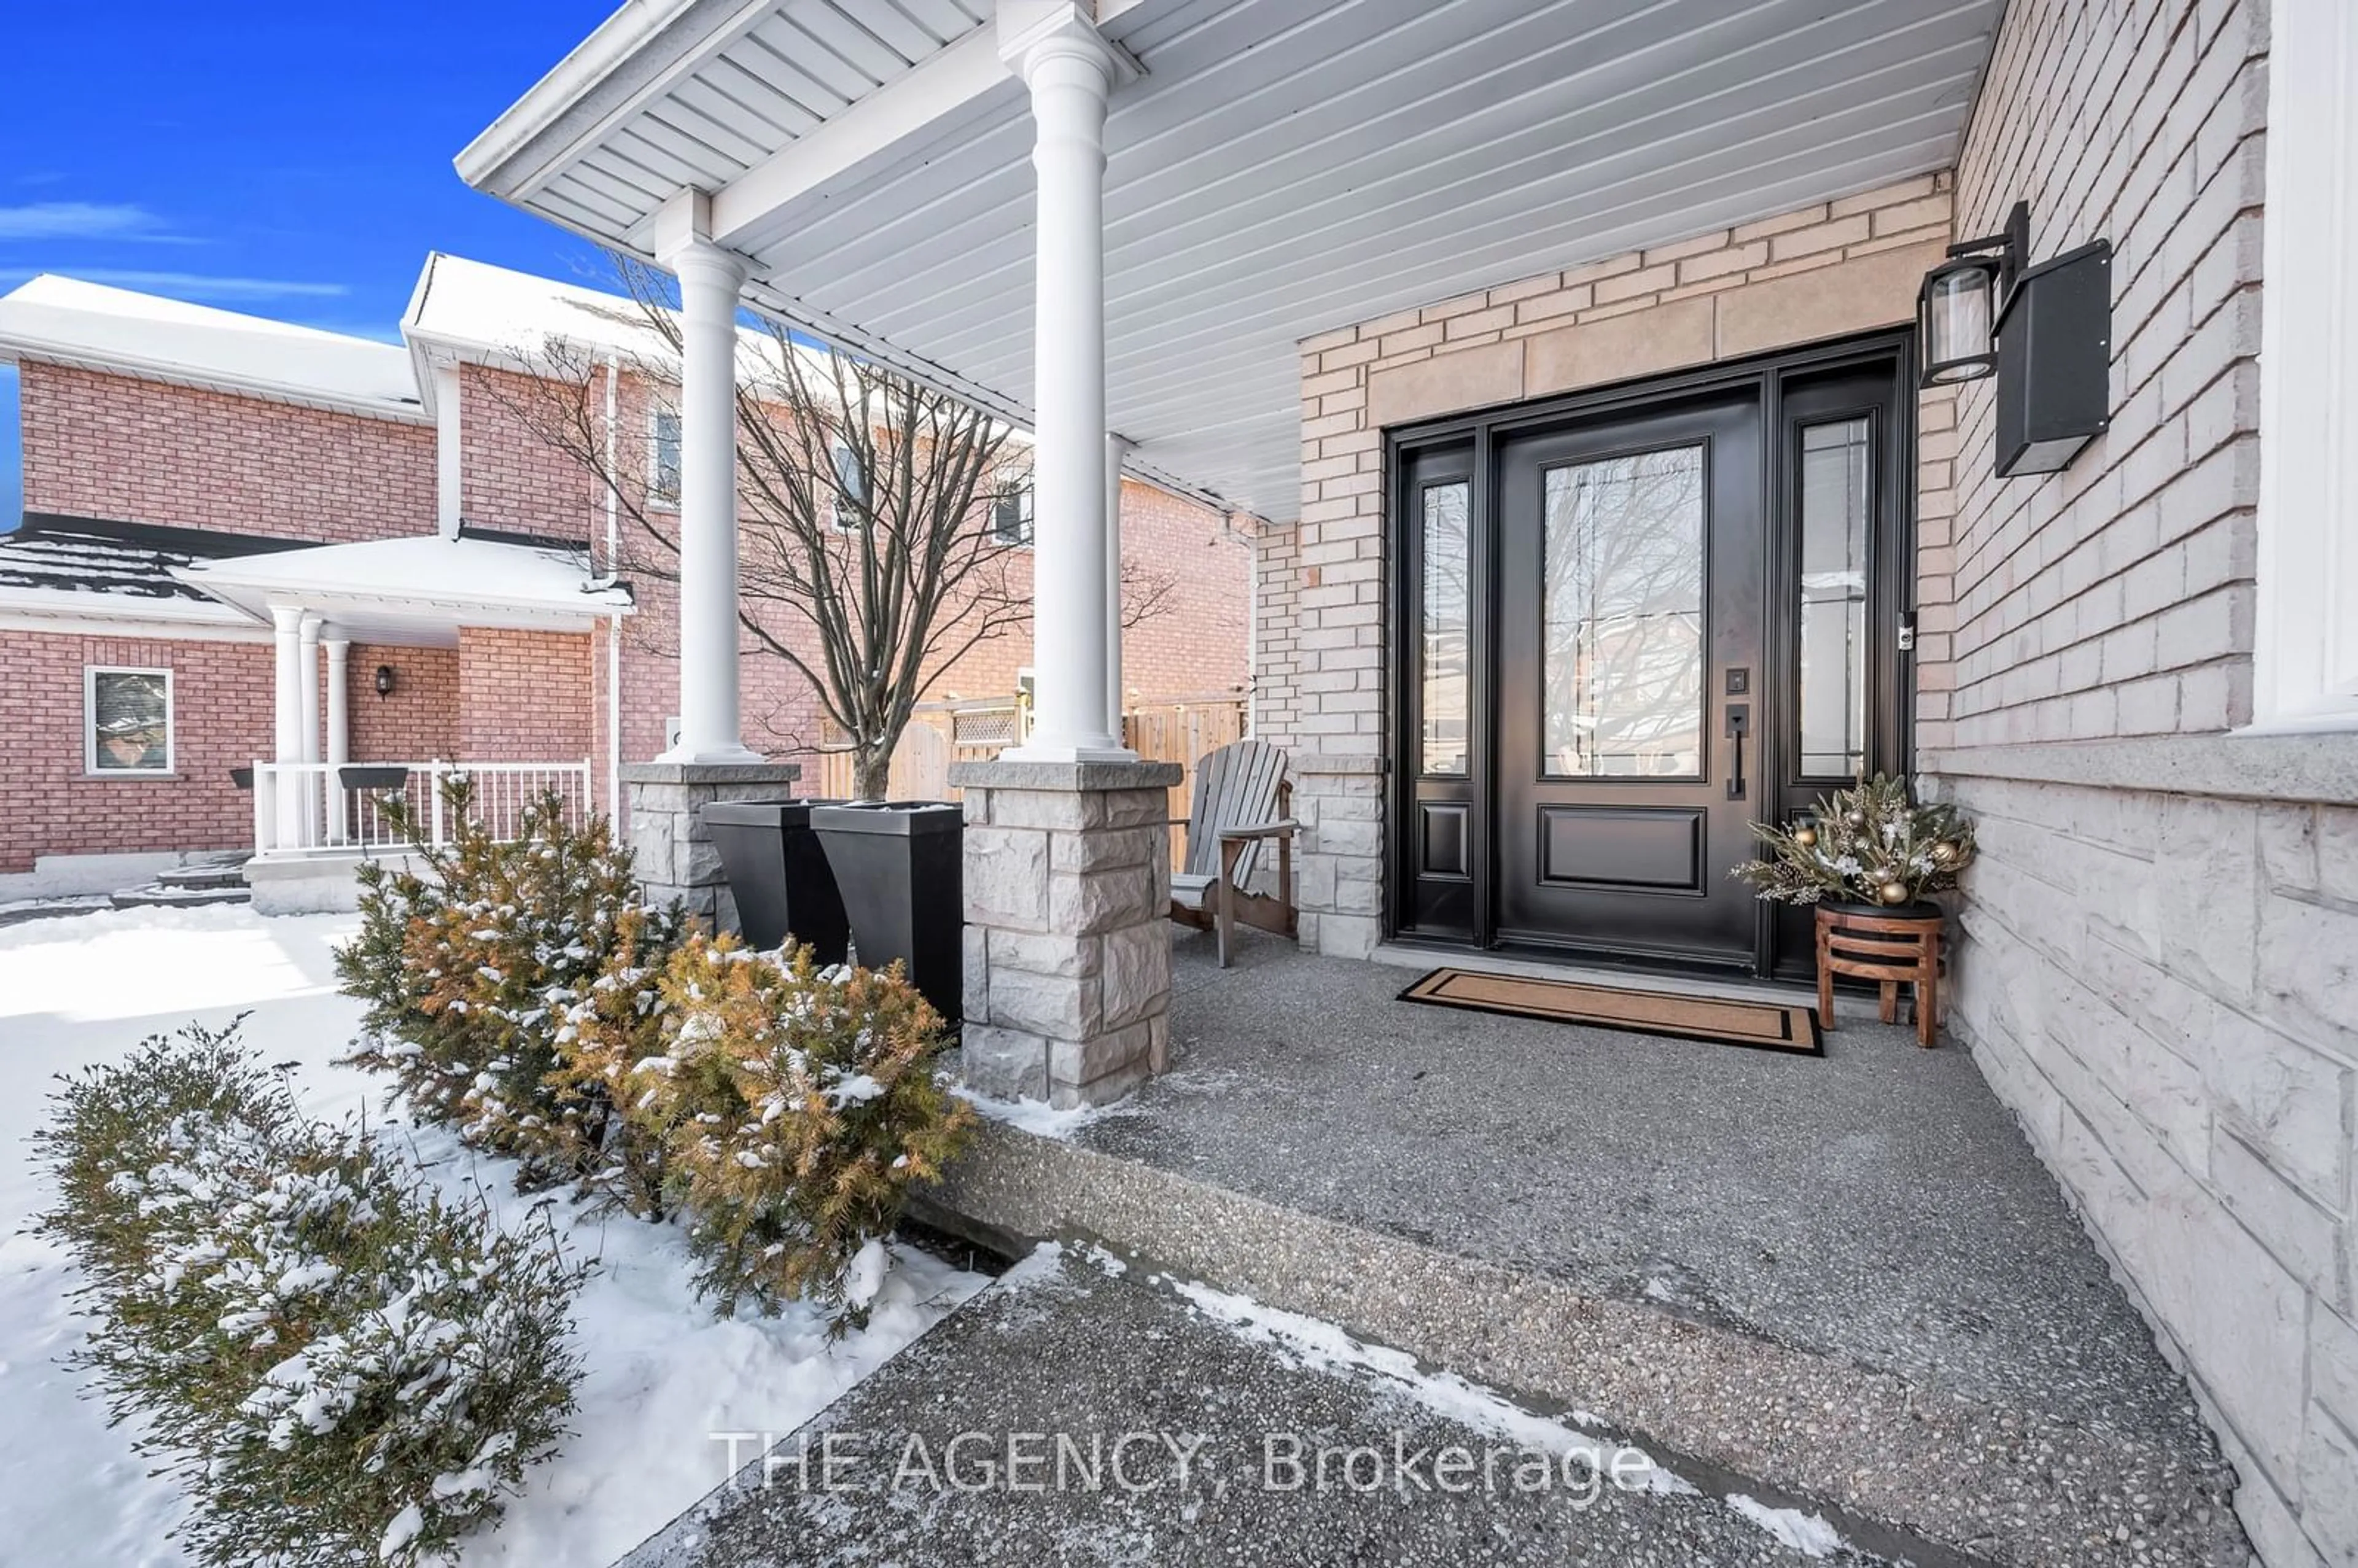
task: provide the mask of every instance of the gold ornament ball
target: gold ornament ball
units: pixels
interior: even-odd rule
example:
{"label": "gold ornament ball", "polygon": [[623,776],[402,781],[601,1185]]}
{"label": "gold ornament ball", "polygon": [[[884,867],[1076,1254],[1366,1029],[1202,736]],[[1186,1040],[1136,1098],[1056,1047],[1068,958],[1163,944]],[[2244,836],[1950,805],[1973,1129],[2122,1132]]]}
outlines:
{"label": "gold ornament ball", "polygon": [[1813,827],[1804,826],[1796,828],[1792,834],[1792,839],[1795,844],[1805,849],[1813,847],[1818,839],[1818,834]]}
{"label": "gold ornament ball", "polygon": [[1931,855],[1935,864],[1944,869],[1953,868],[1959,863],[1962,857],[1962,848],[1954,841],[1940,840],[1931,847]]}
{"label": "gold ornament ball", "polygon": [[1879,889],[1879,896],[1882,903],[1887,905],[1899,905],[1909,902],[1909,890],[1904,882],[1894,880],[1884,882]]}

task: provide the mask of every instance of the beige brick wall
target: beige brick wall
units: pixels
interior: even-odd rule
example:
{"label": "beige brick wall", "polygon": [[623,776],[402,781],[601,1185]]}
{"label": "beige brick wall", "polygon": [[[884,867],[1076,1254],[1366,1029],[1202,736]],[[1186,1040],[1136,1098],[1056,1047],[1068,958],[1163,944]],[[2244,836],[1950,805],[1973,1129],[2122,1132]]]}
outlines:
{"label": "beige brick wall", "polygon": [[[1305,833],[1303,898],[1304,943],[1330,952],[1364,955],[1379,937],[1381,832],[1377,780],[1383,749],[1382,611],[1385,575],[1382,430],[1388,426],[1685,368],[1909,320],[1918,283],[1951,238],[1950,176],[1942,173],[1811,206],[1780,216],[1537,276],[1320,334],[1303,341],[1303,493],[1297,524],[1262,530],[1258,547],[1257,698],[1262,732],[1293,752]],[[1950,445],[1944,408],[1927,414],[1926,481],[1946,494]]]}
{"label": "beige brick wall", "polygon": [[2261,215],[2264,190],[2265,18],[2256,5],[2206,0],[2092,8],[2070,0],[2026,0],[2010,12],[1958,169],[1959,228],[1974,234],[1996,232],[2017,198],[2031,203],[2034,259],[2104,236],[2115,244],[2111,426],[2062,475],[1998,480],[1992,466],[1994,382],[1974,383],[1959,396],[1958,442],[1974,456],[1957,472],[1957,531],[1950,554],[1926,566],[1954,569],[1956,607],[1947,724],[1920,737],[1928,748],[2221,730],[2250,719]]}
{"label": "beige brick wall", "polygon": [[1923,571],[1954,576],[1952,662],[1921,672],[1953,705],[1920,735],[1931,785],[1977,816],[1984,855],[1966,878],[1949,1021],[2031,1138],[2191,1381],[2241,1477],[2236,1510],[2269,1568],[2358,1563],[2358,812],[2350,791],[2267,762],[2276,743],[2328,763],[2349,755],[2348,735],[2276,742],[2213,738],[2250,718],[2267,21],[2266,0],[2161,0],[2137,5],[2013,0],[1958,166],[1959,226],[1986,232],[2017,196],[2032,202],[2034,257],[2104,235],[2115,243],[2111,427],[2062,474],[2000,481],[1993,474],[1993,388],[1979,383],[1958,396],[1951,545],[1924,554]]}

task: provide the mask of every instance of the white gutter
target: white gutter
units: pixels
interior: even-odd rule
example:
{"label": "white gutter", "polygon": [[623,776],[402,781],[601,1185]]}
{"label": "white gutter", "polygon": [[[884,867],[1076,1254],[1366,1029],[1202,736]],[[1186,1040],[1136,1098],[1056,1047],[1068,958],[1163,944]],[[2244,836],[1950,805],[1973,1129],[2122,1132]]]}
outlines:
{"label": "white gutter", "polygon": [[[605,455],[607,474],[605,514],[606,574],[610,580],[619,576],[619,495],[611,481],[617,472],[618,438],[618,362],[611,353],[605,362],[604,415],[606,426]],[[622,709],[620,690],[622,618],[618,612],[608,620],[609,819],[622,820],[622,748],[620,730]]]}

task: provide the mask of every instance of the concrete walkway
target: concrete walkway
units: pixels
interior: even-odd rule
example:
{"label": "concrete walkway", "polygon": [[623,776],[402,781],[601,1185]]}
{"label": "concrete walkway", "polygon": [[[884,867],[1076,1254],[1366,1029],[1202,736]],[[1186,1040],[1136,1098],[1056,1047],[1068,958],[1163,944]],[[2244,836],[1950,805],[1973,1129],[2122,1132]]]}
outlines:
{"label": "concrete walkway", "polygon": [[1206,938],[1179,938],[1172,1075],[1061,1141],[993,1126],[941,1195],[948,1212],[1010,1237],[1092,1235],[1253,1299],[1319,1317],[1500,1388],[1580,1406],[1673,1451],[1977,1558],[2007,1563],[2242,1563],[2249,1552],[2229,1510],[2232,1480],[2188,1395],[1964,1048],[1917,1049],[1909,1031],[1843,1021],[1820,1060],[1416,1006],[1394,1000],[1411,972],[1305,956],[1274,938],[1248,942],[1236,969],[1214,968]]}
{"label": "concrete walkway", "polygon": [[1747,1517],[1725,1492],[1655,1468],[1642,1453],[1510,1407],[1452,1379],[1424,1378],[1408,1362],[1224,1299],[1069,1256],[1022,1265],[623,1561],[622,1568],[745,1568],[851,1563],[949,1568],[979,1564],[1206,1564],[1304,1568],[1384,1563],[1584,1565],[1598,1568],[1704,1568],[1866,1561],[1806,1516]]}

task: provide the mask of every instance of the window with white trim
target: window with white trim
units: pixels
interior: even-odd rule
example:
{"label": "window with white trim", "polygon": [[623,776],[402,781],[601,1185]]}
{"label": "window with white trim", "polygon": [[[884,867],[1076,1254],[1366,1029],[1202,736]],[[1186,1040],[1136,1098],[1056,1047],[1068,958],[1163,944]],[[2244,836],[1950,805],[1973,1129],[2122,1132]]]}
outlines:
{"label": "window with white trim", "polygon": [[95,667],[85,668],[85,770],[95,776],[168,776],[174,772],[172,676],[168,668]]}
{"label": "window with white trim", "polygon": [[2272,13],[2267,118],[2261,375],[2261,432],[2254,703],[2258,729],[2358,729],[2358,298],[2350,281],[2358,275],[2358,9],[2344,0],[2277,0]]}
{"label": "window with white trim", "polygon": [[1028,546],[1033,543],[1033,488],[1028,475],[1012,474],[1001,477],[994,487],[991,503],[991,530],[996,542],[1011,546]]}
{"label": "window with white trim", "polygon": [[829,457],[835,474],[834,524],[839,531],[852,531],[860,526],[860,512],[865,508],[869,494],[867,472],[860,456],[847,441],[838,438],[829,441]]}
{"label": "window with white trim", "polygon": [[681,416],[674,410],[657,409],[651,414],[649,434],[648,490],[650,501],[675,506],[678,501],[681,464]]}

